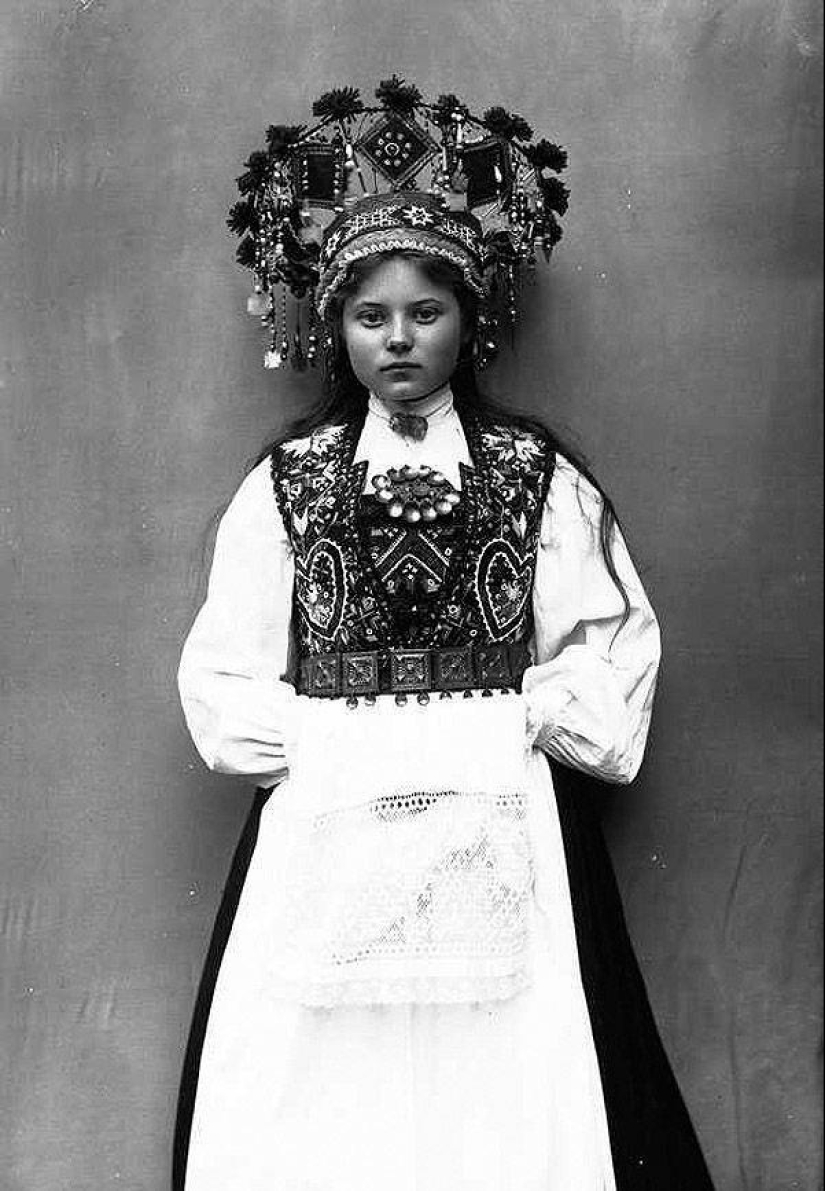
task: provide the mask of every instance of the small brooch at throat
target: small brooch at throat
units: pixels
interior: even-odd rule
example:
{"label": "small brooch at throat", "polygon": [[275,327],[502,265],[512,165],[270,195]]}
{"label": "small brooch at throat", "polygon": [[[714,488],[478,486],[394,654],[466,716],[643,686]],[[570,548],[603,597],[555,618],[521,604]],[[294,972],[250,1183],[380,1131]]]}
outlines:
{"label": "small brooch at throat", "polygon": [[372,480],[376,499],[385,506],[388,516],[393,519],[402,519],[411,525],[420,522],[432,522],[439,518],[450,516],[461,501],[460,494],[443,474],[427,465],[408,465],[397,468],[389,468],[386,474],[376,474]]}
{"label": "small brooch at throat", "polygon": [[394,412],[389,419],[390,429],[401,436],[420,443],[426,436],[428,427],[427,418],[420,415]]}
{"label": "small brooch at throat", "polygon": [[452,398],[449,393],[445,400],[436,408],[429,411],[426,416],[420,414],[396,410],[389,415],[371,407],[373,413],[381,420],[387,423],[391,431],[403,438],[416,442],[422,442],[427,434],[430,422],[433,417],[442,413],[450,406]]}

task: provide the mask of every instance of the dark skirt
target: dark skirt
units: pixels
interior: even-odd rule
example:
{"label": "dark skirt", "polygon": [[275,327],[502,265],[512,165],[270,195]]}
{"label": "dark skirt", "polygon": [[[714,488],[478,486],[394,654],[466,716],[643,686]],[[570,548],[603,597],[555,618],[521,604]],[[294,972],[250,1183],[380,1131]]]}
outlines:
{"label": "dark skirt", "polygon": [[599,821],[599,783],[553,761],[551,766],[565,851],[582,978],[602,1080],[617,1191],[713,1191],[713,1185],[695,1133],[657,1029],[627,929],[618,889]]}

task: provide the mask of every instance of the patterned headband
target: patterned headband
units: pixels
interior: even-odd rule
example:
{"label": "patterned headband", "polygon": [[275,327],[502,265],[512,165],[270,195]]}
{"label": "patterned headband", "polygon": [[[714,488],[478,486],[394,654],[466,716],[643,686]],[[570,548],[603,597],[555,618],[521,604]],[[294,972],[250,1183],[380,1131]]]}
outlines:
{"label": "patterned headband", "polygon": [[319,280],[315,295],[318,314],[323,319],[330,299],[345,281],[351,264],[379,253],[414,252],[434,256],[454,265],[463,276],[465,284],[481,299],[485,298],[483,231],[478,221],[467,212],[453,212],[445,208],[440,197],[416,191],[403,191],[362,199],[352,208],[343,212],[329,227],[324,237],[319,258]]}
{"label": "patterned headband", "polygon": [[[500,318],[516,322],[523,272],[534,268],[537,244],[547,260],[562,234],[557,217],[567,210],[568,192],[558,176],[568,164],[565,150],[547,140],[533,141],[533,131],[523,118],[496,106],[476,118],[454,94],[441,95],[435,103],[425,101],[417,87],[393,76],[375,90],[378,106],[365,106],[355,88],[347,87],[326,93],[312,106],[317,122],[311,126],[270,126],[266,150],[253,153],[237,183],[243,199],[231,209],[227,223],[240,238],[238,261],[253,271],[255,282],[247,308],[267,326],[270,344],[264,365],[277,368],[289,359],[297,369],[316,362],[320,324],[334,294],[346,280],[352,264],[377,253],[414,250],[454,264],[469,289],[485,301],[486,349],[478,362],[483,365],[496,347],[490,336]],[[291,328],[286,291],[295,299]]]}

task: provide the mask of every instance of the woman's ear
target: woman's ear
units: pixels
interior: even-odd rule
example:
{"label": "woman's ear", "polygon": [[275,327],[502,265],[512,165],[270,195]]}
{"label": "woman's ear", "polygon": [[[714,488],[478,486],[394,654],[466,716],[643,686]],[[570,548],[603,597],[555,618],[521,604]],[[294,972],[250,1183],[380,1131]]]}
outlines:
{"label": "woman's ear", "polygon": [[457,368],[465,366],[473,361],[475,353],[475,336],[472,331],[469,336],[462,336],[462,338],[456,363]]}
{"label": "woman's ear", "polygon": [[466,308],[462,310],[461,325],[461,338],[460,338],[462,349],[474,342],[478,331],[478,320]]}

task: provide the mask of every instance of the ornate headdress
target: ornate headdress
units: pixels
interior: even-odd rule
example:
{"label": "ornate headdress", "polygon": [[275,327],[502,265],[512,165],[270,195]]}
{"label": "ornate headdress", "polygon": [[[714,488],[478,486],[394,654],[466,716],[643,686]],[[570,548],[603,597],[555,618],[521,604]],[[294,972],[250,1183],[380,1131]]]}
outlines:
{"label": "ornate headdress", "polygon": [[[566,151],[547,140],[533,141],[533,130],[522,117],[495,106],[476,118],[454,94],[441,95],[434,103],[425,101],[417,87],[394,76],[376,88],[377,105],[365,106],[355,88],[347,87],[325,93],[312,107],[317,122],[310,126],[270,126],[265,150],[253,153],[237,183],[243,198],[231,208],[227,223],[240,238],[238,262],[254,271],[255,283],[247,308],[268,327],[270,344],[264,365],[276,368],[290,359],[297,369],[316,362],[319,330],[330,301],[354,262],[380,252],[407,250],[425,253],[453,263],[482,302],[478,362],[482,367],[496,351],[495,330],[500,318],[515,323],[522,272],[534,268],[537,244],[548,260],[562,233],[557,217],[567,210],[568,190],[557,176],[567,165]],[[292,335],[288,326],[287,291],[297,300]]]}

